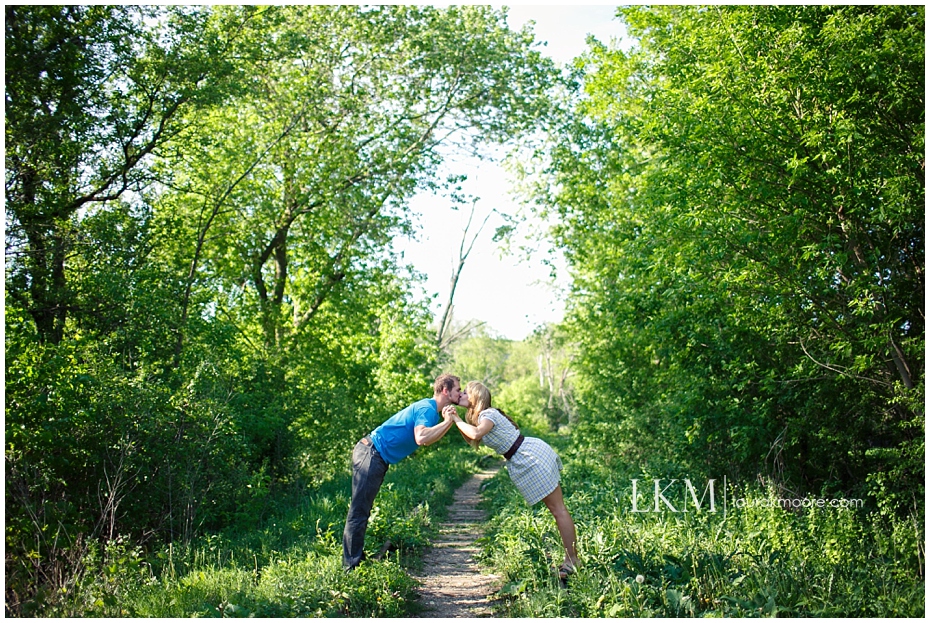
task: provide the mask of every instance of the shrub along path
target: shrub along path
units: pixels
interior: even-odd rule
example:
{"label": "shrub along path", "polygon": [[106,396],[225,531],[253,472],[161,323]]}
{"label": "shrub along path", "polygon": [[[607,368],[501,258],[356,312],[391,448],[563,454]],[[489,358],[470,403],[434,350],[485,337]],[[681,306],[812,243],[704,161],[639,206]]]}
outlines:
{"label": "shrub along path", "polygon": [[487,597],[494,592],[498,576],[483,574],[477,565],[474,556],[479,549],[473,544],[481,535],[482,523],[487,519],[485,511],[479,508],[481,484],[496,473],[500,465],[494,466],[476,474],[455,492],[447,523],[441,524],[440,536],[424,555],[422,573],[415,577],[422,583],[419,591],[425,611],[419,616],[433,618],[468,618],[493,616]]}

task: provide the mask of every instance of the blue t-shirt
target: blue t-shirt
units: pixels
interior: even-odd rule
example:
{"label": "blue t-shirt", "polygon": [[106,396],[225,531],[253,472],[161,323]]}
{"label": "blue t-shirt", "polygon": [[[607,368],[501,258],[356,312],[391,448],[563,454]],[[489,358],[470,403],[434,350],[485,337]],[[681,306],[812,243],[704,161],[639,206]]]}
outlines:
{"label": "blue t-shirt", "polygon": [[374,446],[388,464],[394,464],[405,458],[417,450],[418,446],[415,440],[414,431],[415,427],[421,425],[428,427],[435,426],[440,420],[435,399],[423,399],[405,408],[390,418],[372,432],[371,436]]}

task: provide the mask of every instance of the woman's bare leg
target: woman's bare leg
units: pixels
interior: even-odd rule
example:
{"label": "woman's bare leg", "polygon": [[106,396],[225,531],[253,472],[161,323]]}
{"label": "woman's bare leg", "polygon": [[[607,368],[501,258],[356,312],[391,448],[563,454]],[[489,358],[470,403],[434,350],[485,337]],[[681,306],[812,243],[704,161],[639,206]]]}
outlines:
{"label": "woman's bare leg", "polygon": [[578,562],[576,550],[576,532],[573,520],[564,502],[561,487],[557,486],[555,490],[543,499],[543,501],[554,517],[562,540],[565,551],[565,557],[564,564],[573,568],[577,566]]}

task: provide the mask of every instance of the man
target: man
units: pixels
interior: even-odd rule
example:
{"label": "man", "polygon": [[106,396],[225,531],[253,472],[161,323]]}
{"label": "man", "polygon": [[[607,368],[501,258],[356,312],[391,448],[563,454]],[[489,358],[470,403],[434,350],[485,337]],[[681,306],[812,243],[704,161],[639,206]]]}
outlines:
{"label": "man", "polygon": [[459,402],[461,389],[460,378],[444,373],[435,380],[433,398],[420,400],[397,413],[359,441],[355,446],[352,457],[353,468],[352,493],[343,539],[343,566],[348,570],[357,567],[363,558],[364,540],[374,500],[381,486],[388,467],[407,457],[419,448],[439,441],[454,424],[450,415],[442,414],[440,423],[440,415],[445,407]]}

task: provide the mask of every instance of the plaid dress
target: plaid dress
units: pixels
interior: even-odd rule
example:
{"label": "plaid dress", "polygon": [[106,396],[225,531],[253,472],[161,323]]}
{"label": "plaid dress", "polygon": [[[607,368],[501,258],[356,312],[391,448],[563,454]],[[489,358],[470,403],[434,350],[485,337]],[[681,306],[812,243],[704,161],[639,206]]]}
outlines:
{"label": "plaid dress", "polygon": [[[562,465],[560,458],[546,442],[534,437],[526,437],[514,456],[508,462],[507,469],[512,481],[530,506],[535,504],[554,491],[559,484]],[[482,438],[482,442],[500,454],[507,452],[516,440],[519,434],[518,430],[508,419],[495,409],[491,408],[480,413],[479,419],[490,419],[495,426]]]}

